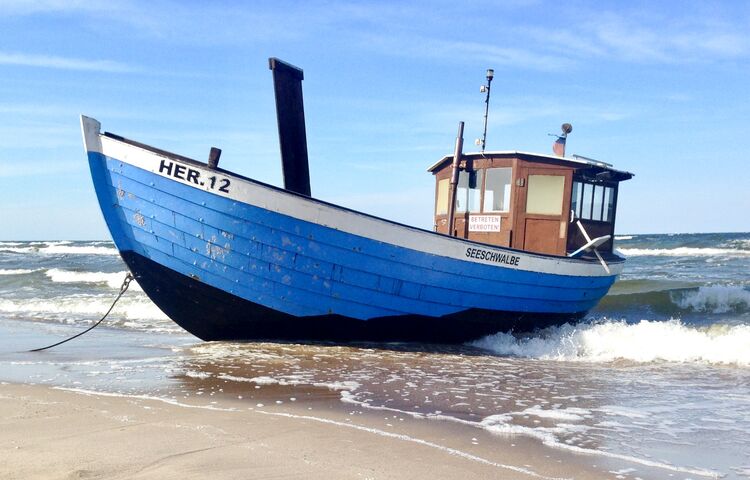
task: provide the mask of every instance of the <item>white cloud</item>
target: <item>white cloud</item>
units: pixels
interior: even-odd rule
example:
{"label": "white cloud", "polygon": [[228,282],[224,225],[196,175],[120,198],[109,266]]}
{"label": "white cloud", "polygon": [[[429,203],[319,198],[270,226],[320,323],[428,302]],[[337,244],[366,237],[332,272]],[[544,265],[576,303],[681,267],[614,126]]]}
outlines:
{"label": "white cloud", "polygon": [[599,55],[636,62],[681,63],[730,59],[750,55],[750,35],[741,20],[736,24],[724,21],[717,17],[697,15],[692,11],[690,16],[671,15],[667,16],[652,12],[646,14],[639,12],[631,13],[608,12],[590,15],[576,29],[587,42],[600,48]]}
{"label": "white cloud", "polygon": [[517,67],[545,71],[561,71],[574,65],[570,59],[561,56],[523,48],[505,47],[497,46],[497,42],[490,39],[486,42],[480,42],[460,40],[447,40],[425,36],[413,35],[381,35],[367,34],[362,37],[362,46],[366,48],[390,55],[401,56],[450,62],[486,63],[491,64],[496,68],[507,67]]}
{"label": "white cloud", "polygon": [[111,73],[132,73],[140,71],[139,69],[119,62],[108,60],[91,60],[57,56],[22,53],[0,52],[0,64],[70,70],[97,71]]}
{"label": "white cloud", "polygon": [[655,4],[648,12],[635,9],[619,8],[615,11],[576,9],[575,15],[561,17],[560,21],[566,25],[566,29],[556,29],[536,23],[523,23],[505,28],[513,38],[507,35],[503,37],[511,44],[522,44],[530,52],[535,52],[542,58],[555,53],[563,61],[576,65],[584,61],[605,59],[628,63],[653,63],[680,64],[741,58],[750,55],[750,32],[746,27],[748,20],[747,13],[709,11],[700,11],[700,6],[686,6],[683,14],[672,9],[668,12],[660,11],[659,6]]}
{"label": "white cloud", "polygon": [[85,11],[98,11],[106,8],[99,2],[93,2],[86,0],[3,0],[0,4],[0,12],[5,15],[13,15],[18,16],[45,13],[76,12]]}

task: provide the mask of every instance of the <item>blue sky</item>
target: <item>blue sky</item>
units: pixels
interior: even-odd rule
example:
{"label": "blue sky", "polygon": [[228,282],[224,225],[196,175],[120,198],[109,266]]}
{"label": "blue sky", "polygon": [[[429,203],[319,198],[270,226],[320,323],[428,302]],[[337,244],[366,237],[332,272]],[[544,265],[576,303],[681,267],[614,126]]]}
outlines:
{"label": "blue sky", "polygon": [[434,181],[425,168],[452,150],[458,121],[466,121],[466,151],[474,149],[473,139],[481,135],[484,97],[479,92],[487,67],[495,69],[486,149],[551,152],[551,136],[564,121],[574,124],[567,151],[603,160],[637,175],[621,187],[617,231],[623,233],[750,231],[750,2],[451,1],[411,2],[226,2],[3,0],[0,4],[0,239],[109,239],[95,199],[82,147],[78,115],[97,117],[106,130],[194,158],[205,159],[212,145],[223,149],[222,167],[279,186],[281,179],[272,82],[266,59],[273,55],[305,69],[304,91],[313,196],[409,224],[431,228]]}

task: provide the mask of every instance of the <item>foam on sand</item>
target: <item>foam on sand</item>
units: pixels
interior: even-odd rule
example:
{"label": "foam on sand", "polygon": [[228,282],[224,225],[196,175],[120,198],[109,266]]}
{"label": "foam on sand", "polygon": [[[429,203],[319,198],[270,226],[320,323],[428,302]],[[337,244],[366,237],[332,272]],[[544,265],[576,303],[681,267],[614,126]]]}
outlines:
{"label": "foam on sand", "polygon": [[[719,478],[720,474],[716,471],[704,468],[685,467],[641,457],[616,453],[598,449],[586,448],[569,444],[560,440],[559,436],[573,432],[581,432],[591,429],[592,427],[575,423],[583,420],[593,414],[590,410],[572,407],[561,409],[545,409],[538,405],[533,406],[521,411],[490,415],[477,422],[444,415],[426,414],[385,407],[380,407],[356,400],[348,394],[341,397],[345,403],[355,404],[367,409],[389,411],[416,418],[449,421],[483,429],[497,435],[510,436],[524,436],[538,440],[544,445],[552,448],[570,451],[581,454],[601,456],[669,471],[685,473],[712,478]],[[515,418],[532,416],[547,420],[557,421],[551,426],[539,426],[533,427],[514,423]]]}
{"label": "foam on sand", "polygon": [[567,444],[557,440],[556,434],[563,430],[570,430],[575,429],[576,425],[558,424],[553,427],[531,427],[509,423],[510,415],[493,415],[483,419],[480,423],[481,427],[496,434],[505,435],[523,435],[538,439],[546,446],[572,451],[578,453],[597,455],[660,469],[718,479],[721,475],[717,472],[709,469],[677,466],[663,462],[600,450],[594,450]]}
{"label": "foam on sand", "polygon": [[301,378],[290,378],[278,379],[267,376],[258,376],[250,378],[240,377],[233,375],[221,374],[216,376],[219,379],[238,382],[246,382],[253,383],[257,385],[310,385],[317,387],[326,388],[330,390],[346,392],[354,391],[362,385],[359,382],[353,381],[312,382],[307,379]]}
{"label": "foam on sand", "polygon": [[453,455],[495,467],[501,468],[530,476],[536,478],[542,478],[551,480],[556,477],[549,477],[538,474],[526,468],[499,463],[456,449],[438,444],[428,441],[403,434],[399,434],[378,429],[350,423],[341,422],[325,418],[316,417],[307,415],[297,415],[288,413],[276,412],[272,412],[257,410],[257,413],[268,415],[299,419],[335,425],[341,427],[354,429],[382,436],[419,444],[425,446],[441,450]]}
{"label": "foam on sand", "polygon": [[[249,408],[251,412],[265,416],[280,417],[332,425],[337,427],[355,430],[379,436],[411,443],[439,450],[454,456],[482,464],[510,471],[531,477],[552,480],[562,480],[555,477],[550,477],[536,473],[531,468],[515,466],[497,462],[460,450],[409,435],[391,432],[380,429],[362,425],[309,415],[303,415],[284,412],[278,412],[260,409],[264,406],[260,404],[254,408]],[[52,389],[88,396],[99,396],[160,402],[176,407],[216,411],[234,414],[239,413],[238,408],[223,408],[212,404],[204,405],[196,405],[169,398],[146,395],[103,392],[80,388],[58,387]]]}

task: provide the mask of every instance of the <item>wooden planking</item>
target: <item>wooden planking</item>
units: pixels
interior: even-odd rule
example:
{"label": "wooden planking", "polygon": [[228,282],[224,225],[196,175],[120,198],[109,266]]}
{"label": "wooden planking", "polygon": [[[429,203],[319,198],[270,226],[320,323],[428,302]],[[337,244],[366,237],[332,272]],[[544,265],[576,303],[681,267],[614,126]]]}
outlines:
{"label": "wooden planking", "polygon": [[[305,251],[305,255],[310,255],[348,265],[362,264],[362,255],[356,252],[325,245]],[[386,275],[398,277],[399,272],[402,277],[397,279],[409,281],[416,273],[413,266],[388,260],[384,266],[374,259],[367,265],[382,276]],[[255,225],[251,228],[247,225],[242,225],[241,230],[247,230],[251,232],[254,239],[269,245],[282,244],[285,237],[283,233]],[[437,284],[445,288],[456,288],[455,277],[443,275],[433,270],[426,270],[415,275],[427,283]],[[473,288],[480,289],[490,292],[494,290],[510,293],[519,291],[524,286],[511,283],[505,283],[487,279],[481,279]],[[570,290],[569,294],[560,291],[559,287],[554,287],[554,291],[540,291],[539,296],[555,293],[559,296],[580,298],[581,292],[574,288]],[[304,238],[298,238],[291,240],[286,236],[289,246],[299,245],[305,242]],[[217,222],[226,224],[228,220],[216,212],[210,214],[220,216]],[[209,215],[205,215],[204,221],[210,220]],[[465,288],[472,288],[472,285],[461,285]],[[467,282],[472,283],[472,279],[462,279]],[[269,258],[270,262],[280,258]],[[205,229],[207,224],[199,224]],[[596,284],[587,284],[589,288]],[[317,241],[310,244],[317,245]],[[370,282],[375,283],[374,278]]]}
{"label": "wooden planking", "polygon": [[[189,222],[194,227],[201,227],[200,233],[194,231],[190,234],[185,236],[186,247],[190,248],[193,253],[206,257],[206,255],[210,256],[209,252],[214,245],[210,240],[211,236],[218,237],[222,233],[218,230],[214,229],[212,234],[207,232],[207,228],[213,228],[201,223]],[[353,270],[342,268],[339,280],[342,284],[350,284],[358,287],[365,282],[365,286],[375,290],[381,285],[385,284],[389,289],[393,288],[396,279],[389,279],[383,282],[376,276]],[[505,285],[503,290],[506,296],[498,297],[494,294],[488,293],[483,296],[484,300],[488,302],[500,302],[507,301],[507,294],[513,294],[522,295],[523,291],[519,286],[513,285]],[[286,252],[279,251],[268,246],[262,248],[266,249],[270,248],[274,251],[270,255],[269,262],[263,264],[262,270],[269,268],[276,263],[283,263],[288,257]],[[239,257],[235,257],[235,252],[228,252],[222,255],[220,259],[211,259],[214,261],[224,261],[236,268],[246,260]],[[413,297],[420,298],[422,289],[418,286],[409,287],[408,282],[405,289],[403,282],[399,287],[399,293],[408,295],[408,292],[418,291],[416,295],[412,294]],[[368,297],[372,300],[372,292],[367,292],[365,288],[360,297],[360,290],[353,291],[354,298],[360,298],[366,302]],[[284,284],[284,273],[280,267],[276,266],[276,273],[283,276],[274,278],[274,281]],[[143,208],[144,202],[137,202],[134,196],[129,196],[130,202],[137,203]],[[393,298],[381,298],[377,301],[388,302],[393,302]],[[242,241],[242,238],[233,234],[233,241]],[[465,303],[466,299],[465,297],[461,303]],[[435,298],[440,301],[439,295]],[[485,281],[484,288],[488,286]],[[415,308],[412,304],[410,308]],[[441,299],[444,303],[445,298]]]}

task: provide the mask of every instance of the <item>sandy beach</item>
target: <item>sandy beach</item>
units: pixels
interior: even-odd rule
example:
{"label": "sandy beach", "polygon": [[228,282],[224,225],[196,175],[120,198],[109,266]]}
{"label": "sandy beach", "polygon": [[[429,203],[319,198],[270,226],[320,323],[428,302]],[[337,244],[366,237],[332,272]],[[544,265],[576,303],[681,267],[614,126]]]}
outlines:
{"label": "sandy beach", "polygon": [[[748,386],[750,382],[748,286],[749,234],[627,237],[619,240],[632,256],[632,274],[625,275],[588,321],[525,335],[496,334],[464,345],[404,344],[351,344],[272,342],[203,342],[185,333],[154,306],[134,284],[104,325],[73,341],[42,352],[29,352],[84,331],[109,307],[124,275],[124,267],[111,242],[0,242],[0,479],[53,478],[504,478],[647,479],[750,478]],[[711,261],[720,253],[726,261]]]}
{"label": "sandy beach", "polygon": [[372,414],[353,418],[338,409],[316,407],[311,414],[308,404],[265,407],[250,406],[240,401],[215,407],[210,404],[171,403],[157,399],[86,393],[44,386],[3,383],[0,387],[0,453],[0,477],[7,479],[143,478],[177,479],[192,478],[356,478],[361,479],[434,478],[618,478],[612,468],[594,467],[586,456],[579,458],[518,439],[505,439],[475,430],[468,432],[459,427],[447,428],[443,423],[409,419],[385,423]]}

